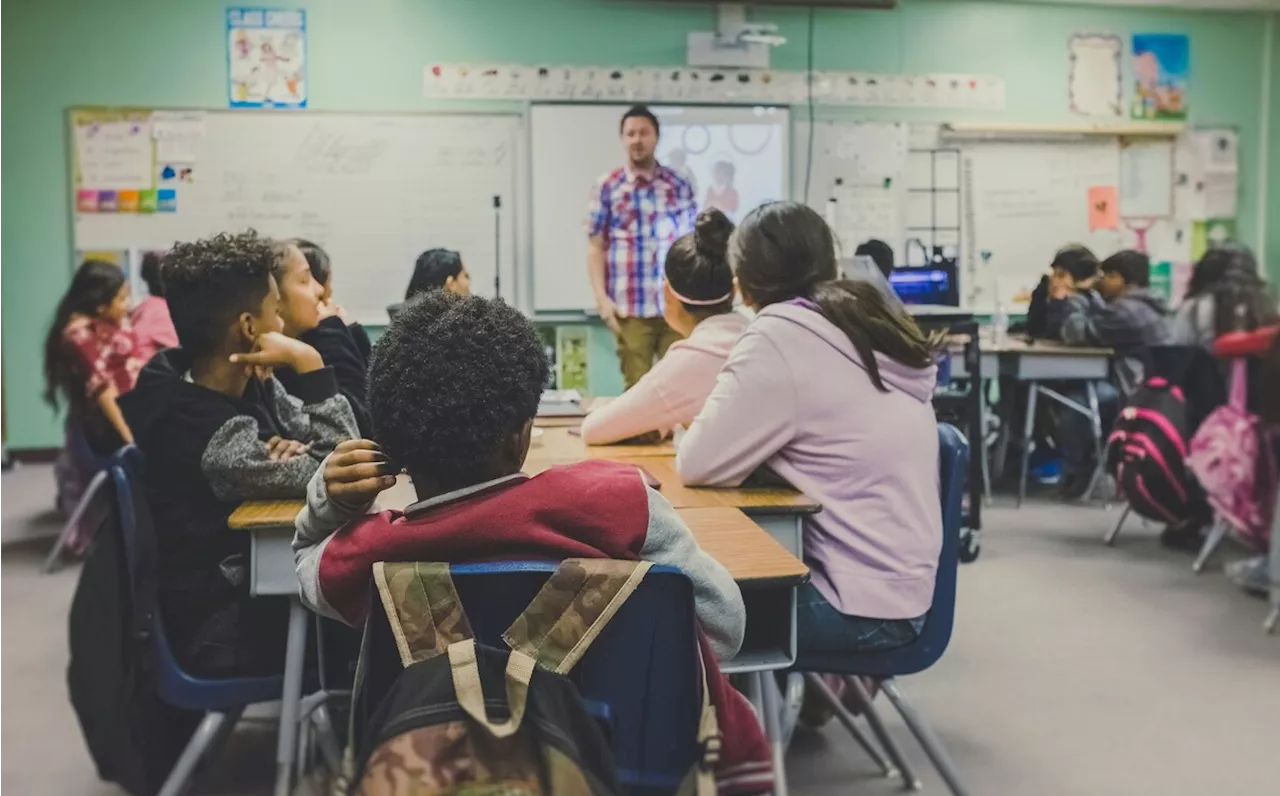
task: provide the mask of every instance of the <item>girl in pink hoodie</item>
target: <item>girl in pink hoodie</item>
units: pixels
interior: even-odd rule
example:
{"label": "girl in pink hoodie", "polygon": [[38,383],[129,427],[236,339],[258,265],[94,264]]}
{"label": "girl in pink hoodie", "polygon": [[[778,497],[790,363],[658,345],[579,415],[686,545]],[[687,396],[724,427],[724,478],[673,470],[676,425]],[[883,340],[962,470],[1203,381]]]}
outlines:
{"label": "girl in pink hoodie", "polygon": [[941,540],[937,431],[931,400],[936,376],[932,346],[907,313],[892,309],[874,284],[838,280],[834,239],[823,219],[808,206],[783,201],[762,206],[746,216],[728,246],[744,302],[760,311],[732,351],[706,404],[679,445],[677,467],[686,485],[737,486],[762,464],[822,504],[822,512],[805,520],[804,552],[813,576],[798,598],[798,665],[822,672],[822,660],[845,652],[885,649],[907,644],[917,638],[932,600]]}
{"label": "girl in pink hoodie", "polygon": [[664,316],[669,326],[686,339],[673,344],[659,363],[622,396],[588,415],[580,429],[585,443],[595,445],[608,444],[651,433],[663,437],[678,425],[688,425],[702,408],[731,349],[748,324],[747,318],[733,310],[734,287],[733,274],[726,260],[726,248],[734,226],[720,210],[710,209],[698,214],[694,232],[682,236],[672,246],[665,259]]}

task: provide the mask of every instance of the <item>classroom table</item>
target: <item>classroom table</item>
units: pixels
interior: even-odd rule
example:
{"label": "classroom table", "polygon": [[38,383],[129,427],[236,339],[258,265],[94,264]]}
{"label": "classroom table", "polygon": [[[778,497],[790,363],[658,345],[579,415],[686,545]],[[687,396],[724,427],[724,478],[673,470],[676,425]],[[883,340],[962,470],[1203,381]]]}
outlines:
{"label": "classroom table", "polygon": [[[770,742],[779,782],[777,793],[786,794],[781,696],[771,672],[788,668],[796,661],[796,588],[808,579],[808,568],[743,512],[729,505],[685,505],[677,508],[702,548],[723,564],[741,588],[748,616],[742,649],[735,658],[722,664],[724,673],[747,677]],[[292,598],[277,756],[277,796],[288,796],[295,762],[308,613],[299,600],[292,545],[294,519],[304,503],[300,500],[246,501],[228,519],[230,529],[251,532],[250,593],[254,596],[278,595]],[[404,507],[417,500],[409,479],[403,476],[378,501],[380,506]]]}
{"label": "classroom table", "polygon": [[[1085,495],[1091,496],[1101,480],[1104,470],[1101,416],[1094,382],[1107,379],[1114,350],[1109,348],[1068,346],[1059,342],[1039,340],[1031,341],[1011,338],[998,344],[982,341],[979,378],[988,379],[997,375],[1004,376],[1026,385],[1028,400],[1024,419],[1017,505],[1021,506],[1025,499],[1027,475],[1034,442],[1034,422],[1038,396],[1043,396],[1057,402],[1068,410],[1078,412],[1090,420],[1094,439],[1097,462]],[[1086,406],[1045,385],[1044,381],[1084,381],[1087,398]],[[952,377],[967,378],[968,374],[963,358],[954,358]],[[988,455],[982,444],[982,457]],[[1006,432],[1004,446],[1009,441]]]}
{"label": "classroom table", "polygon": [[670,438],[654,443],[626,443],[597,446],[586,445],[577,432],[576,426],[553,426],[549,427],[535,427],[528,458],[533,461],[570,462],[588,459],[608,459],[620,457],[675,456],[675,448]]}

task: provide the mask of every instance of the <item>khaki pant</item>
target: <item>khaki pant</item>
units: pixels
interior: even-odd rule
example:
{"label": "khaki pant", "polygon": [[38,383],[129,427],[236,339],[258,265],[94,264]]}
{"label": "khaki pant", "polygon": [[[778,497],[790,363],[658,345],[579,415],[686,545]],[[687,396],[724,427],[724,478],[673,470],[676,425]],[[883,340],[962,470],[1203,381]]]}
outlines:
{"label": "khaki pant", "polygon": [[648,318],[618,317],[620,331],[617,336],[618,346],[617,351],[624,379],[625,388],[630,388],[646,373],[650,370],[656,360],[664,355],[671,344],[682,338],[670,327],[662,317]]}

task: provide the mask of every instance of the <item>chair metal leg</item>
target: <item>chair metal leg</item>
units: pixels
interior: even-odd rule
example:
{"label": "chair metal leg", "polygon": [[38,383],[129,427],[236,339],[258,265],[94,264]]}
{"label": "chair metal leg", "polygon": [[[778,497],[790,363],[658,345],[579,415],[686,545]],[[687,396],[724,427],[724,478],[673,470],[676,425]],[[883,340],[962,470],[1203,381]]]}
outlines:
{"label": "chair metal leg", "polygon": [[1267,617],[1264,621],[1264,629],[1266,633],[1271,634],[1275,632],[1280,622],[1280,600],[1273,600],[1272,607]]}
{"label": "chair metal leg", "polygon": [[1228,522],[1222,518],[1216,518],[1214,523],[1201,548],[1192,566],[1193,572],[1200,573],[1212,555],[1225,537],[1228,529]]}
{"label": "chair metal leg", "polygon": [[798,721],[803,702],[805,689],[803,673],[793,671],[786,675],[786,685],[783,696],[782,716],[781,720],[784,743],[788,747]]}
{"label": "chair metal leg", "polygon": [[872,698],[866,691],[858,677],[852,676],[845,679],[849,688],[853,689],[863,707],[863,711],[874,734],[891,761],[900,770],[903,780],[903,788],[918,791],[923,785],[911,767],[906,757],[888,733],[883,721],[875,707]]}
{"label": "chair metal leg", "polygon": [[759,687],[761,691],[764,711],[764,726],[771,746],[775,783],[774,796],[786,796],[789,792],[787,781],[785,759],[786,747],[780,724],[782,708],[781,699],[776,681],[771,672],[757,672],[751,676],[759,678]]}
{"label": "chair metal leg", "polygon": [[97,493],[107,481],[108,475],[106,471],[100,471],[94,474],[71,515],[62,529],[44,563],[42,569],[42,574],[51,574],[59,568],[61,563],[61,555],[82,519],[95,498]]}
{"label": "chair metal leg", "polygon": [[900,772],[880,754],[857,726],[853,715],[841,702],[822,679],[820,675],[815,673],[805,673],[806,684],[814,689],[819,695],[835,712],[835,716],[880,769],[885,777],[894,777]]}
{"label": "chair metal leg", "polygon": [[181,796],[189,787],[192,774],[220,734],[231,714],[211,712],[205,715],[159,791],[158,796]]}
{"label": "chair metal leg", "polygon": [[317,744],[330,771],[335,772],[341,771],[341,765],[342,753],[334,727],[326,705],[320,705],[312,714],[312,723],[315,727]]}
{"label": "chair metal leg", "polygon": [[973,387],[979,390],[980,424],[982,431],[980,439],[974,442],[979,445],[979,451],[983,488],[984,505],[990,505],[992,497],[990,451],[986,443],[986,423],[988,411],[986,392],[988,381],[981,378],[976,378]]}
{"label": "chair metal leg", "polygon": [[898,711],[912,733],[916,738],[954,796],[969,796],[969,793],[961,781],[953,763],[937,738],[924,723],[899,689],[895,680],[891,678],[882,682],[882,689]]}
{"label": "chair metal leg", "polygon": [[1132,510],[1131,506],[1126,504],[1123,511],[1114,527],[1104,536],[1104,543],[1109,546],[1114,545],[1116,539],[1122,527]]}
{"label": "chair metal leg", "polygon": [[1023,441],[1017,506],[1021,507],[1025,499],[1027,478],[1031,454],[1033,449],[1034,427],[1037,399],[1039,392],[1038,382],[1033,380],[1028,382],[1027,388],[1028,392],[1026,414],[1024,420]]}
{"label": "chair metal leg", "polygon": [[1085,500],[1092,500],[1099,483],[1103,480],[1105,473],[1104,449],[1103,445],[1100,407],[1097,395],[1096,384],[1092,381],[1087,381],[1086,390],[1092,434],[1094,439],[1095,457],[1095,465],[1085,492]]}

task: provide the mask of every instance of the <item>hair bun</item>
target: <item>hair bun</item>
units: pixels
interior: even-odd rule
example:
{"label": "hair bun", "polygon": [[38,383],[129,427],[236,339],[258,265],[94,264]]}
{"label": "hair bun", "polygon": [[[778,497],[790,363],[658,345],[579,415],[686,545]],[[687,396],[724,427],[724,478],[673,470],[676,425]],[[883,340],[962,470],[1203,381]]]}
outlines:
{"label": "hair bun", "polygon": [[695,220],[694,243],[697,253],[703,257],[717,261],[725,260],[729,239],[734,229],[734,223],[723,213],[713,207],[700,212]]}

